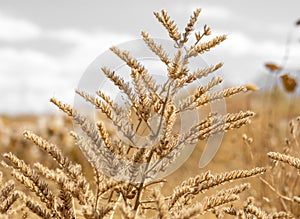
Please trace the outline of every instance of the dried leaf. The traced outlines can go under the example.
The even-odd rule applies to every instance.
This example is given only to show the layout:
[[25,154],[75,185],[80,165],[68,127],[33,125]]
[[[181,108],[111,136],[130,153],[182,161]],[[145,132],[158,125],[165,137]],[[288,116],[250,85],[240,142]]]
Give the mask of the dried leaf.
[[281,81],[284,87],[287,92],[294,92],[297,86],[297,81],[296,79],[292,77],[287,74],[285,74],[281,76],[280,75]]
[[273,63],[267,63],[266,62],[265,67],[271,71],[272,72],[276,71],[281,69],[281,67]]

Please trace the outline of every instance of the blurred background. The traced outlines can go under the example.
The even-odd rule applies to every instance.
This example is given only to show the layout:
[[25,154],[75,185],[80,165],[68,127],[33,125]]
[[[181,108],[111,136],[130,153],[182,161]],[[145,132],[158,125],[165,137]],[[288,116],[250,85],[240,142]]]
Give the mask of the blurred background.
[[183,30],[193,10],[198,7],[203,8],[197,27],[202,28],[203,24],[208,24],[212,29],[212,35],[228,34],[228,40],[214,50],[207,63],[212,64],[222,60],[225,64],[222,71],[226,82],[232,85],[247,83],[253,83],[263,87],[267,80],[267,70],[263,63],[273,62],[284,66],[285,71],[299,77],[300,61],[300,27],[295,25],[300,16],[299,10],[300,4],[299,0],[281,1],[239,1],[235,0],[223,1],[182,1],[176,0],[170,1],[160,0],[144,1],[134,0],[122,1],[68,0],[62,1],[54,0],[50,1],[32,0],[23,1],[13,0],[8,1],[0,0],[0,114],[14,115],[56,112],[57,110],[49,103],[49,99],[54,96],[71,104],[74,98],[74,90],[88,65],[99,55],[112,46],[131,40],[139,39],[141,30],[147,31],[154,37],[167,39],[168,35],[154,17],[153,12],[164,8],[178,24],[180,30]]

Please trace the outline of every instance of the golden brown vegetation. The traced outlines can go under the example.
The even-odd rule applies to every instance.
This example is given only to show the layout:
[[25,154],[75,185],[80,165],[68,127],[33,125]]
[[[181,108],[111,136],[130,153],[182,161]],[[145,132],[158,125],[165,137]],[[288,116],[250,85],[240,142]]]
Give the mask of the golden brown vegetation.
[[[109,217],[138,218],[174,218],[211,217],[224,218],[232,216],[240,218],[296,218],[300,216],[299,206],[300,202],[298,183],[299,178],[300,158],[298,153],[300,133],[300,117],[291,120],[288,134],[283,132],[287,119],[281,123],[282,115],[295,116],[297,108],[282,105],[288,100],[277,93],[267,100],[262,93],[254,99],[249,92],[257,89],[253,84],[217,91],[211,89],[223,81],[218,77],[213,78],[206,85],[196,88],[191,96],[184,98],[177,96],[179,90],[195,81],[215,72],[222,67],[220,63],[205,69],[192,70],[188,68],[189,59],[210,50],[225,40],[227,36],[218,36],[206,42],[202,42],[204,37],[211,34],[211,30],[206,24],[201,32],[194,32],[194,28],[201,10],[197,9],[191,17],[183,33],[180,33],[176,24],[164,10],[154,13],[159,22],[163,25],[174,42],[177,52],[172,57],[145,32],[141,32],[145,42],[168,68],[168,79],[163,86],[158,86],[145,67],[127,52],[114,47],[110,49],[129,66],[131,71],[132,86],[107,67],[102,68],[104,74],[121,90],[128,100],[129,108],[116,104],[111,98],[101,91],[96,92],[96,97],[79,90],[75,91],[102,113],[103,121],[92,122],[68,105],[52,97],[51,101],[81,127],[83,133],[67,132],[71,125],[70,120],[61,117],[51,118],[39,126],[32,127],[32,121],[28,123],[32,131],[23,132],[24,139],[18,137],[26,121],[21,122],[16,126],[9,124],[10,120],[3,117],[0,132],[0,143],[3,149],[2,170],[5,177],[0,176],[0,214],[4,217],[32,218],[36,216],[43,218],[105,218]],[[232,96],[239,93],[247,93],[228,100],[228,111],[239,112],[220,115],[210,113],[198,124],[192,125],[187,133],[177,132],[176,123],[179,112],[202,108],[209,103]],[[195,177],[200,150],[204,141],[213,134],[236,129],[225,136],[223,145],[214,161],[204,169],[199,169]],[[151,180],[156,173],[165,169],[184,147],[200,141],[197,149],[188,162],[176,172],[164,179]],[[149,147],[141,147],[136,137],[142,127],[148,129],[149,137],[145,143]],[[258,113],[252,125],[243,126],[249,123],[255,113],[244,110],[250,107]],[[120,132],[126,137],[126,142],[111,133]],[[157,127],[152,126],[150,121],[156,115],[158,119]],[[132,164],[146,163],[140,170],[138,165],[124,165],[124,160]],[[195,42],[190,46],[185,45],[195,33]],[[282,108],[274,110],[274,104],[279,104]],[[119,180],[123,174],[129,177],[124,180]],[[272,72],[276,66],[268,65]],[[178,185],[178,177],[182,178],[182,182]],[[74,145],[80,148],[85,157],[80,152]],[[108,127],[107,119],[113,126]],[[294,105],[300,102],[295,98]],[[9,179],[8,174],[12,175],[14,179]],[[177,105],[177,98],[182,98]],[[40,149],[36,150],[32,143]]]

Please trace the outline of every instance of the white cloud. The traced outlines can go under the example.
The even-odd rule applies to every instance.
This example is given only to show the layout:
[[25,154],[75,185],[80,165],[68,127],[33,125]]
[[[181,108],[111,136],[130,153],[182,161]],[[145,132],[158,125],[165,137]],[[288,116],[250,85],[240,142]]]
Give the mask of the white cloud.
[[[216,63],[221,61],[224,62],[224,66],[219,72],[224,73],[225,83],[230,83],[231,85],[249,83],[257,83],[258,78],[263,77],[263,73],[267,73],[264,64],[267,62],[274,62],[281,65],[285,49],[285,42],[278,42],[272,39],[268,40],[256,40],[251,38],[242,32],[233,32],[228,35],[228,39],[224,42],[205,55],[206,63],[211,64]],[[300,43],[293,42],[291,46],[290,55],[287,65],[285,67],[288,69],[292,68],[299,69],[300,49]],[[217,36],[225,32],[223,31],[215,31]]]
[[52,109],[48,103],[50,97],[55,96],[67,102],[72,104],[74,95],[74,91],[80,78],[90,63],[99,55],[113,45],[119,44],[121,40],[129,40],[130,36],[121,34],[107,33],[102,34],[101,32],[88,33],[78,30],[48,30],[44,32],[48,37],[61,41],[70,42],[74,44],[73,48],[60,56],[53,56],[30,49],[19,49],[12,47],[4,47],[0,48],[0,74],[1,78],[0,83],[0,97],[2,104],[0,106],[0,112],[11,113],[26,113],[45,112]]
[[[74,44],[73,48],[65,54],[60,57],[59,62],[62,63],[61,70],[66,76],[72,78],[73,82],[72,84],[73,88],[77,86],[77,83],[89,65],[100,55],[111,47],[132,39],[132,36],[123,34],[111,33],[99,31],[95,32],[84,32],[79,30],[73,29],[67,29],[63,30],[52,30],[48,32],[48,36],[61,41],[70,42]],[[101,67],[99,65],[99,70]]]
[[256,40],[252,39],[241,32],[233,32],[229,34],[228,33],[228,37],[226,41],[222,43],[223,45],[221,46],[222,50],[226,51],[226,53],[228,53],[236,57],[248,55],[254,55],[258,57],[266,57],[264,58],[273,57],[281,57],[284,50],[284,45],[282,42],[281,44],[271,39],[269,40]]
[[233,18],[233,15],[228,8],[223,7],[219,6],[206,6],[202,8],[206,9],[201,12],[203,18],[210,19],[215,19],[222,20],[226,19]]
[[[201,4],[201,11],[200,15],[201,19],[218,20],[231,19],[235,18],[234,17],[234,15],[228,8],[220,6],[214,5],[205,5]],[[199,4],[193,4],[189,5],[186,5],[185,7],[189,13],[193,11],[197,8],[199,8]],[[174,10],[175,13],[182,15],[183,10],[182,7],[176,7]]]
[[56,81],[60,76],[60,71],[61,67],[59,62],[53,58],[37,51],[29,50],[22,50],[9,47],[0,49],[0,63],[1,61],[0,70],[1,77],[0,84],[0,97],[2,104],[0,106],[0,111],[7,113],[28,113],[41,112],[45,111],[45,105],[48,105],[48,101],[55,88],[57,89]]
[[[23,77],[29,77],[33,76],[31,72],[42,74],[53,72],[57,71],[57,60],[54,58],[43,53],[32,50],[24,49],[26,50],[17,49],[10,47],[2,47],[0,50],[0,59],[1,61],[0,70],[2,73],[9,72],[15,74],[19,74]],[[10,74],[5,73],[8,75]]]
[[38,26],[31,22],[24,19],[20,19],[12,17],[6,14],[0,12],[0,40],[7,41],[12,41],[25,40],[39,37],[41,35],[42,31]]
[[[250,56],[262,61],[262,64],[267,61],[277,62],[279,65],[281,62],[285,52],[286,46],[285,42],[279,42],[271,39],[269,40],[256,40],[252,39],[241,32],[234,32],[228,35],[228,39],[225,41],[221,47],[221,51],[232,56],[236,58],[240,58]],[[290,50],[289,64],[293,66],[299,66],[300,52],[300,43],[295,41],[291,41]]]

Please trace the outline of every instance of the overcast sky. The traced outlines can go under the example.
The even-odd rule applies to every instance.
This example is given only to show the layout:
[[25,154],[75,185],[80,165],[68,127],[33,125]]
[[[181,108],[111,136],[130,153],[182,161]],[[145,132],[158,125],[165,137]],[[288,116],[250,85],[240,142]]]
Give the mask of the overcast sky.
[[84,71],[93,60],[111,46],[140,38],[141,29],[147,31],[154,37],[167,39],[167,34],[154,17],[152,12],[165,8],[179,25],[180,30],[183,30],[193,10],[198,7],[203,8],[197,27],[207,24],[213,29],[212,34],[227,34],[229,39],[213,51],[207,61],[209,65],[220,61],[225,63],[222,73],[230,84],[256,83],[262,74],[266,73],[263,63],[272,61],[281,64],[288,35],[291,35],[291,44],[290,57],[286,67],[291,70],[300,68],[300,27],[295,27],[295,23],[300,17],[300,0],[278,1],[265,0],[243,1],[233,0],[221,1],[211,0],[207,1],[159,0],[144,1],[140,0],[110,1],[91,0],[87,1],[79,0],[53,0],[49,1],[41,0],[0,0],[0,114],[31,113],[43,113],[55,109],[49,102],[50,97],[54,96],[72,104],[75,89]]

